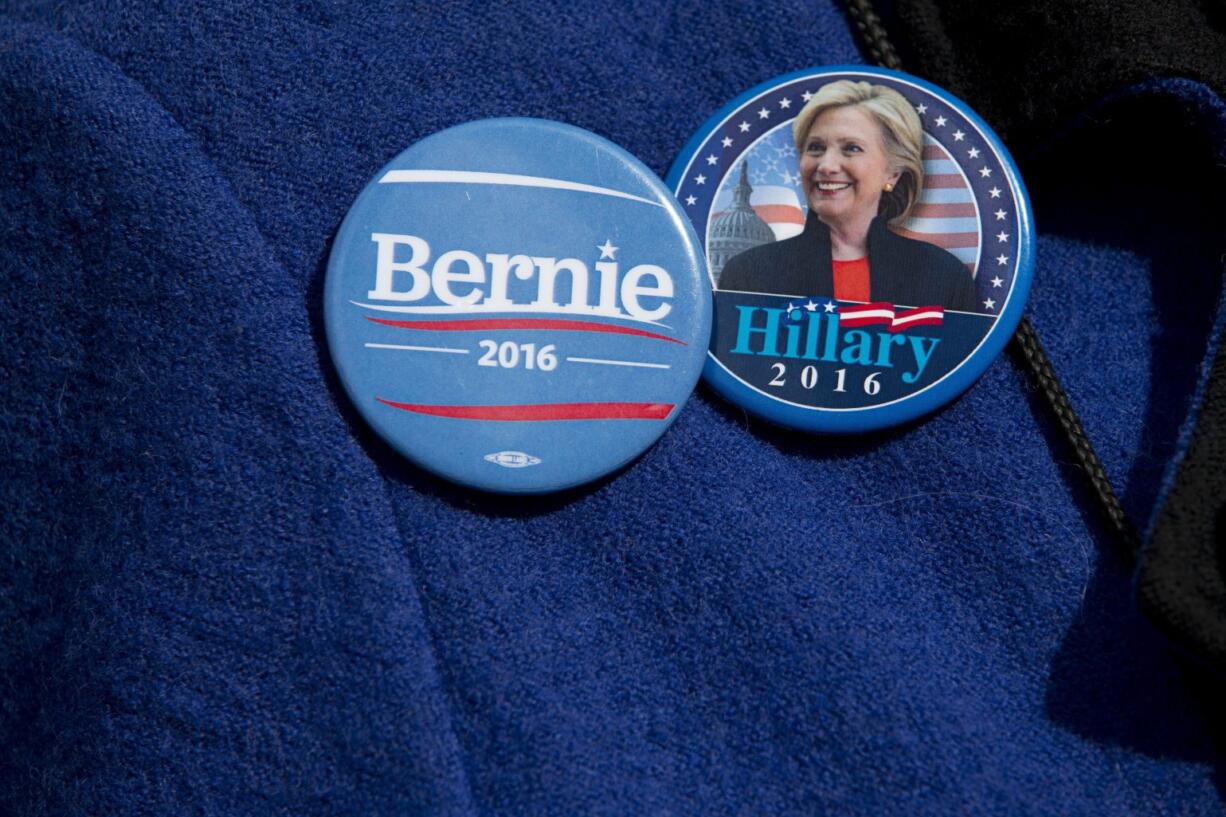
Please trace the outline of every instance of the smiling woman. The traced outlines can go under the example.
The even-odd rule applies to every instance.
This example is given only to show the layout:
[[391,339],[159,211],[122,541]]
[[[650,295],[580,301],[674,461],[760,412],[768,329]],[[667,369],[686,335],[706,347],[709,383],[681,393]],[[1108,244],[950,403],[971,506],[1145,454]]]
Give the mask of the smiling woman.
[[929,305],[970,312],[976,305],[971,275],[955,256],[931,243],[906,238],[891,230],[907,220],[923,186],[923,131],[917,111],[896,91],[881,85],[843,80],[825,84],[814,94],[792,123],[802,185],[809,212],[801,235],[757,247],[730,258],[720,277],[719,289],[792,295],[828,297],[849,301],[881,301],[912,306]]

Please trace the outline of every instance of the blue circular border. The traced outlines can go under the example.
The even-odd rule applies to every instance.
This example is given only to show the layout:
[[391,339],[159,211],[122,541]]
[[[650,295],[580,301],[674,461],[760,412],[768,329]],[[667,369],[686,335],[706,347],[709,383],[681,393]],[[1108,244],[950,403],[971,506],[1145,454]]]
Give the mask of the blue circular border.
[[[1004,308],[976,350],[940,380],[917,393],[882,406],[848,409],[804,407],[765,395],[724,368],[709,349],[702,377],[725,398],[772,422],[806,431],[849,433],[874,430],[900,424],[929,413],[954,400],[978,379],[1006,346],[1023,315],[1033,275],[1035,256],[1032,207],[1018,168],[999,136],[966,103],[935,85],[905,73],[865,66],[840,65],[811,68],[775,77],[744,92],[707,119],[686,144],[666,176],[666,183],[681,202],[680,189],[688,168],[725,119],[762,94],[797,81],[842,75],[873,76],[910,83],[946,103],[980,130],[1000,159],[1017,208],[1018,246],[1012,284]],[[705,229],[700,241],[706,254]]]

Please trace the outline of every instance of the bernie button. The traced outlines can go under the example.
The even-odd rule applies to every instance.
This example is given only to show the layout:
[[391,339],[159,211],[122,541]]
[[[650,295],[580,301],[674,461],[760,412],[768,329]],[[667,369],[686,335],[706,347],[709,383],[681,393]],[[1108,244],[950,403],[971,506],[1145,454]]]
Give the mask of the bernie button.
[[568,125],[523,118],[476,121],[429,136],[397,156],[364,188],[340,228],[330,259],[325,288],[325,320],[329,346],[344,386],[366,421],[401,454],[435,474],[478,489],[512,493],[548,492],[589,482],[631,461],[653,443],[676,417],[702,371],[710,330],[711,298],[699,241],[672,194],[652,172],[628,153],[601,137]]
[[1035,252],[1030,204],[1015,165],[998,137],[967,105],[937,87],[902,73],[854,66],[816,68],[783,76],[751,89],[718,112],[693,137],[672,167],[668,181],[703,240],[714,297],[713,330],[703,377],[727,399],[768,420],[797,429],[819,432],[867,431],[908,421],[947,404],[970,386],[1002,350],[1022,316],[1032,276]]

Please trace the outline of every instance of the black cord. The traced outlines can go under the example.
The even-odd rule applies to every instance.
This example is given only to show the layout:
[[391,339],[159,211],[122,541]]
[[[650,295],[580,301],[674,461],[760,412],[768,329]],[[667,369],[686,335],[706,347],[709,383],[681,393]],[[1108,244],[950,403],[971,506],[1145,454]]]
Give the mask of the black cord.
[[1124,511],[1099,459],[1086,434],[1029,320],[1023,317],[1013,337],[1011,347],[1015,353],[1020,354],[1063,431],[1067,441],[1072,448],[1079,464],[1088,477],[1097,500],[1116,541],[1121,557],[1130,568],[1137,555],[1140,544],[1139,536]]
[[[1023,317],[1012,340],[1011,347],[1014,353],[1020,356],[1056,418],[1080,466],[1086,474],[1125,564],[1131,566],[1136,558],[1140,544],[1138,533],[1126,515],[1098,457],[1047,356],[1032,325],[1027,318]],[[853,23],[869,55],[881,66],[902,71],[902,62],[870,0],[846,0]]]
[[902,63],[886,32],[878,16],[868,0],[847,0],[849,10],[856,28],[869,54],[875,62],[883,67],[895,70],[902,70]]

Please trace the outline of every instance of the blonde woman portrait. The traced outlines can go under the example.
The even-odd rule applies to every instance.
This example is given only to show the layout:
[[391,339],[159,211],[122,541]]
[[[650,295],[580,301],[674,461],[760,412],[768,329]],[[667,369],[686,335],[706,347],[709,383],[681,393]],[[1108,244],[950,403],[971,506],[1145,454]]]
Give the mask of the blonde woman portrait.
[[849,301],[882,302],[913,306],[941,306],[947,309],[973,311],[976,305],[972,275],[957,257],[934,244],[905,237],[890,229],[905,223],[923,188],[923,132],[918,114],[900,93],[881,85],[843,80],[821,86],[793,121],[793,137],[799,157],[799,173],[808,210],[803,232],[791,238],[755,247],[731,258],[721,273],[719,289],[832,298]]

